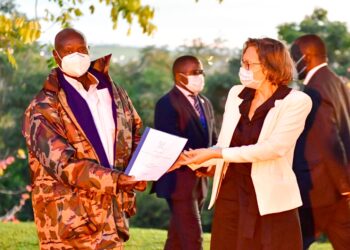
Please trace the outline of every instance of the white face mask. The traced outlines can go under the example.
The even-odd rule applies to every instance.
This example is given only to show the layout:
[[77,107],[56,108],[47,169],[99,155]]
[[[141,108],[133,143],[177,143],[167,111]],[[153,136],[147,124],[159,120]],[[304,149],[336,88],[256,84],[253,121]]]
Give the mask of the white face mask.
[[299,75],[300,75],[306,70],[306,66],[304,66],[298,73],[297,67],[302,61],[305,57],[305,55],[301,55],[303,56],[296,62],[295,63],[293,69],[293,80],[299,80]]
[[250,88],[257,89],[261,86],[262,82],[262,80],[255,80],[254,78],[253,71],[249,70],[247,70],[243,67],[240,67],[239,73],[239,77],[242,84],[243,85]]
[[59,55],[57,51],[56,52],[58,56],[61,60],[61,70],[69,76],[75,77],[79,77],[86,73],[87,72],[89,68],[91,63],[90,56],[87,54],[85,54],[77,52],[67,55],[62,58]]
[[203,74],[198,74],[200,75],[192,75],[186,76],[188,80],[188,81],[187,85],[185,85],[187,89],[196,94],[202,91],[204,87],[205,83],[204,76]]

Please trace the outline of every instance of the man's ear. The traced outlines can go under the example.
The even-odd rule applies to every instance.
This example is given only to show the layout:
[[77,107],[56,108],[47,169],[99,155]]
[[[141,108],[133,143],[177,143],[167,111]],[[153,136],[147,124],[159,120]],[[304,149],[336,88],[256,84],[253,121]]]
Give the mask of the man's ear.
[[313,59],[312,55],[311,55],[307,53],[303,54],[305,55],[304,60],[306,68],[307,73],[308,72],[314,67],[312,59]]
[[188,84],[188,80],[186,76],[184,74],[180,73],[175,73],[175,81],[176,83],[180,83],[182,85],[186,85]]
[[61,61],[58,55],[56,50],[52,50],[52,54],[55,60],[57,65],[61,66]]

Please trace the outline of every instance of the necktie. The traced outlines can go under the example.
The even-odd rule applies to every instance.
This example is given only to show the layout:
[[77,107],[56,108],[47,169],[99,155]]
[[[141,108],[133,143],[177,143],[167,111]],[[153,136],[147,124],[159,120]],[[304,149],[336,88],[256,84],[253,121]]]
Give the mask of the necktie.
[[207,125],[205,116],[201,106],[199,102],[199,98],[198,97],[194,95],[189,95],[193,98],[194,102],[194,107],[200,119],[201,124],[205,130],[207,127]]

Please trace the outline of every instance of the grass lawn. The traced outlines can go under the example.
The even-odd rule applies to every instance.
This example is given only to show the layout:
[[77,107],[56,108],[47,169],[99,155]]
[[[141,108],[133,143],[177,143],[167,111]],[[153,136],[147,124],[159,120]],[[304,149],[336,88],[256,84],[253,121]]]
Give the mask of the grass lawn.
[[[38,250],[38,241],[35,227],[34,223],[28,222],[21,223],[17,224],[9,223],[4,223],[6,224],[0,222],[0,250]],[[163,249],[164,244],[166,237],[166,231],[162,230],[153,229],[149,229],[131,228],[131,239],[127,243],[125,248],[128,250],[159,250]],[[310,249],[311,250],[330,250],[333,248],[327,243],[314,243]],[[209,249],[210,239],[210,234],[204,234],[204,249]]]

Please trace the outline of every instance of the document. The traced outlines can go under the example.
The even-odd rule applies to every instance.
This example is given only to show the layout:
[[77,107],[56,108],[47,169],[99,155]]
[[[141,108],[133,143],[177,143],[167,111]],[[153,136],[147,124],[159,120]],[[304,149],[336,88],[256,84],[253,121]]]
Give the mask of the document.
[[187,141],[187,139],[147,127],[142,136],[141,140],[134,153],[126,169],[125,173],[131,176],[135,176],[135,180],[155,181],[159,179],[175,162],[182,151]]

